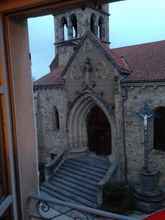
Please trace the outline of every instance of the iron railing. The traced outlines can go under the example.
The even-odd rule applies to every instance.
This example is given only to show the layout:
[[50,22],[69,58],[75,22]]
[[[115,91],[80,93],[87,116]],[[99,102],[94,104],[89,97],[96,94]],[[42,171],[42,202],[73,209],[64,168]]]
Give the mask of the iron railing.
[[[30,220],[35,220],[39,219],[48,220],[99,220],[97,219],[106,220],[138,220],[141,218],[136,218],[127,216],[105,211],[84,206],[75,204],[74,203],[66,202],[55,199],[47,199],[45,195],[32,195],[29,199],[29,205],[28,212]],[[141,220],[143,219],[142,217]]]

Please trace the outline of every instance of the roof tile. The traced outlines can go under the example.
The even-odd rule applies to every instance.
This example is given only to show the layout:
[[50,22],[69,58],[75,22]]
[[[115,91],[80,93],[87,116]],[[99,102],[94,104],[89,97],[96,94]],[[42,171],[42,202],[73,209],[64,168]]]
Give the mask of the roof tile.
[[131,72],[127,79],[127,80],[134,81],[144,81],[165,80],[165,41],[158,41],[160,42],[155,42],[138,45],[119,48],[113,49],[111,50],[114,52],[125,59],[128,64],[130,68]]
[[[165,80],[165,41],[161,41],[157,42],[149,43],[138,45],[125,47],[113,49],[111,49],[107,46],[105,44],[101,43],[101,45],[106,52],[114,61],[119,67],[121,71],[129,73],[127,80],[132,81],[144,81]],[[38,86],[55,85],[62,85],[64,84],[64,80],[61,76],[64,68],[62,67],[56,67],[53,72],[50,73],[36,81],[35,80],[34,86]]]
[[39,79],[34,82],[34,86],[38,86],[39,84],[39,86],[54,85],[62,85],[64,84],[64,80],[61,78],[61,74],[63,70],[63,68],[61,67],[56,67],[53,72],[51,72],[48,74]]

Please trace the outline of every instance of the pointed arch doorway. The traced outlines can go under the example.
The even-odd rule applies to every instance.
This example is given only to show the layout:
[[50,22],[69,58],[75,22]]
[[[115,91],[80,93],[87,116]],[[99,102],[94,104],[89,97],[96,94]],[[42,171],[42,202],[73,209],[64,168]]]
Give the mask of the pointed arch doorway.
[[82,152],[88,150],[97,154],[98,155],[102,155],[106,156],[110,155],[114,155],[114,150],[115,131],[115,127],[113,115],[109,111],[102,101],[102,100],[98,99],[95,95],[89,93],[85,93],[85,94],[78,98],[72,107],[68,115],[67,125],[68,131],[68,142],[71,152]]
[[97,105],[93,107],[88,114],[86,120],[87,130],[88,142],[88,146],[89,150],[99,155],[110,155],[111,153],[111,131],[111,127],[109,122],[106,116],[102,110]]

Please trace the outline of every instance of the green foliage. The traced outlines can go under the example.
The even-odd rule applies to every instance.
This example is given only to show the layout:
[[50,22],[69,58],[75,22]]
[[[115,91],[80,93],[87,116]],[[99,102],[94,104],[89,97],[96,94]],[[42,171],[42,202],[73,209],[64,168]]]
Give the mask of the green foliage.
[[124,214],[132,212],[134,209],[134,203],[132,193],[129,187],[124,183],[110,183],[112,184],[107,184],[104,189],[104,198],[103,207],[105,210],[114,212]]

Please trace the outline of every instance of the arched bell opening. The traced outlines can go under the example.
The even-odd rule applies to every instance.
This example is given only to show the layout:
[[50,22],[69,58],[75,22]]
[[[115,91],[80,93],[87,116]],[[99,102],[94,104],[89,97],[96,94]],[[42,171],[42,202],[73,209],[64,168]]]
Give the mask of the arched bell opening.
[[62,39],[60,40],[64,41],[68,40],[68,23],[66,18],[64,16],[61,20],[61,25],[62,35]]
[[77,18],[75,14],[72,14],[70,18],[71,22],[71,30],[72,36],[71,36],[73,39],[78,37],[77,21]]
[[98,23],[98,37],[100,40],[104,40],[105,36],[105,23],[103,17],[100,17]]

